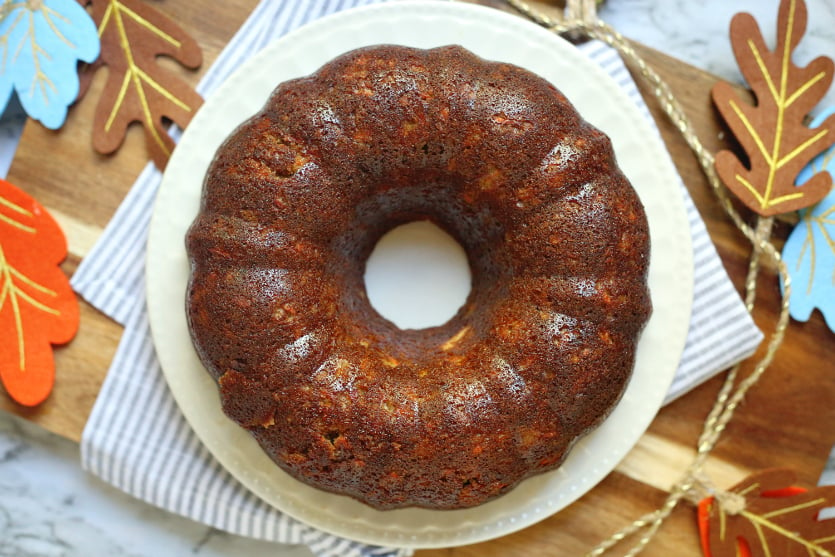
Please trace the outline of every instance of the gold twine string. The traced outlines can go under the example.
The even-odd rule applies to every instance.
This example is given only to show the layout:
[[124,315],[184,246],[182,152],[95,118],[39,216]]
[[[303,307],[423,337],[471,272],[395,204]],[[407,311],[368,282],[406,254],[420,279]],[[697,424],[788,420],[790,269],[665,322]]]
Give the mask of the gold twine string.
[[765,353],[748,376],[737,383],[740,367],[740,363],[730,369],[704,424],[703,430],[698,441],[696,455],[681,477],[672,487],[664,503],[660,508],[641,517],[599,544],[587,553],[587,557],[596,557],[602,555],[626,539],[641,532],[640,538],[623,557],[634,557],[646,547],[664,522],[683,499],[695,502],[708,495],[722,495],[701,472],[704,465],[749,389],[756,384],[773,360],[783,340],[788,323],[788,311],[791,283],[786,266],[776,248],[770,240],[770,225],[762,218],[758,223],[757,230],[752,229],[737,211],[715,172],[713,155],[707,151],[695,133],[693,126],[667,84],[640,56],[623,36],[597,17],[594,0],[568,0],[563,20],[556,20],[534,9],[523,0],[506,0],[509,5],[535,22],[558,34],[578,33],[604,42],[617,50],[628,64],[648,83],[661,108],[682,136],[695,155],[718,201],[734,224],[751,243],[753,247],[746,285],[746,304],[750,313],[754,307],[757,273],[762,255],[774,262],[784,286],[784,293],[776,325],[770,336]]
[[[756,284],[760,266],[760,257],[761,253],[759,249],[755,247],[750,258],[748,273],[746,279],[746,285],[747,293],[745,303],[747,309],[749,313],[753,311],[756,295]],[[758,217],[757,222],[756,233],[758,237],[765,238],[770,237],[774,221],[773,217]]]

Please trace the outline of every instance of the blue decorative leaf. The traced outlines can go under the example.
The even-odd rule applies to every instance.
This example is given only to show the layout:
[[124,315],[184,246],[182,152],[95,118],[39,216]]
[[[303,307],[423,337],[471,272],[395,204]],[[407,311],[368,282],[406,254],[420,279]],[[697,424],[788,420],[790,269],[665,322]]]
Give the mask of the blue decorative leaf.
[[68,106],[77,98],[79,84],[77,70],[78,61],[93,62],[99,55],[100,43],[96,26],[89,14],[74,0],[3,0],[0,4],[0,108],[5,107],[14,90],[28,115],[40,121],[48,128],[58,129],[65,120]]
[[[790,235],[784,247],[782,255],[786,263],[792,282],[792,288],[790,302],[790,313],[793,318],[800,321],[807,321],[815,307],[820,309],[829,328],[835,332],[835,187],[817,204],[799,212],[801,220]],[[835,178],[835,147],[831,147],[816,157],[798,176],[797,183],[801,184],[810,179],[813,175],[826,170]],[[821,113],[812,123],[812,127],[816,127],[829,116],[835,113],[835,106]]]

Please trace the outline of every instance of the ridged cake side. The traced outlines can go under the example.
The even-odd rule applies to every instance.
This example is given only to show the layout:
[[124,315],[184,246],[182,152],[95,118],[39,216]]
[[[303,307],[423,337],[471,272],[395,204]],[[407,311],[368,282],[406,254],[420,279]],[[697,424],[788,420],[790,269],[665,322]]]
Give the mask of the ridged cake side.
[[[428,50],[381,45],[353,51],[333,60],[312,76],[280,84],[260,113],[235,132],[218,152],[207,177],[201,209],[186,242],[193,269],[188,294],[188,316],[195,347],[219,386],[224,412],[251,432],[277,464],[306,483],[356,498],[380,509],[412,506],[455,509],[479,504],[507,491],[528,476],[558,467],[575,440],[600,423],[621,397],[631,373],[637,341],[651,310],[647,284],[649,240],[646,218],[637,195],[617,167],[608,137],[583,121],[566,99],[549,82],[513,65],[484,61],[457,45]],[[397,225],[420,219],[432,220],[460,242],[468,254],[474,280],[471,295],[455,317],[438,328],[402,331],[370,307],[363,284],[364,263],[380,236]]]

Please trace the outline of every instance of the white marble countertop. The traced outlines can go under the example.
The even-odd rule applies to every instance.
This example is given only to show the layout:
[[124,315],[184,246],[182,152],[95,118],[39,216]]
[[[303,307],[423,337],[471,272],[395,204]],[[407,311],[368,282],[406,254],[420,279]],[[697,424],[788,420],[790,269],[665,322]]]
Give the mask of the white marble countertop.
[[[238,538],[173,515],[132,499],[81,470],[78,445],[0,411],[0,557],[55,556],[139,556],[192,554],[202,556],[241,555],[276,555],[287,556],[308,555],[308,551]],[[600,16],[627,36],[732,81],[741,81],[727,38],[728,23],[735,12],[749,11],[765,26],[766,40],[773,44],[778,0],[607,0]],[[810,22],[807,34],[796,53],[795,62],[802,64],[821,54],[835,55],[835,4],[830,0],[807,0]],[[14,138],[19,136],[21,117],[6,117],[0,128],[0,175],[5,176],[13,151]],[[835,105],[835,91],[830,91],[825,104]]]

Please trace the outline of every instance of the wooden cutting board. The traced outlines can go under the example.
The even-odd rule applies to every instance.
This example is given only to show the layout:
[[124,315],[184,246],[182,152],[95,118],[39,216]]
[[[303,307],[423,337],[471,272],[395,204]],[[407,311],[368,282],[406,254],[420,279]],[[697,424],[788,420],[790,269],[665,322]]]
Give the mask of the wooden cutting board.
[[[808,323],[793,323],[778,357],[760,384],[751,392],[711,458],[707,469],[719,487],[726,487],[754,469],[788,465],[798,471],[800,485],[815,485],[835,438],[835,343],[818,312]],[[530,528],[486,543],[445,550],[419,551],[419,556],[580,555],[619,528],[661,505],[668,489],[689,462],[704,419],[714,401],[721,378],[716,378],[663,409],[637,446],[608,478],[569,508]],[[147,161],[141,129],[131,129],[121,150],[112,157],[99,156],[91,148],[91,126],[96,101],[105,76],[99,72],[88,95],[71,111],[65,126],[58,133],[29,122],[7,178],[44,204],[66,230],[71,253],[63,268],[71,276],[94,243]],[[0,392],[0,407],[78,442],[121,335],[121,327],[82,301],[81,328],[72,344],[56,349],[57,375],[55,391],[46,403],[32,410],[16,405]],[[751,247],[728,219],[712,195],[694,157],[646,91],[642,89],[674,160],[707,225],[710,234],[735,285],[742,289]],[[169,0],[154,6],[181,23],[204,49],[204,64],[198,72],[188,72],[166,63],[195,85],[256,4],[256,0],[228,2]],[[645,47],[635,45],[647,62],[666,80],[696,125],[696,131],[710,152],[726,147],[725,134],[709,101],[709,90],[718,78]],[[652,556],[699,556],[693,508],[682,506],[644,554]],[[766,272],[760,280],[755,320],[767,334],[773,329],[781,299],[774,274]],[[775,234],[784,239],[790,225],[777,223]],[[482,0],[484,4],[499,6],[498,0]]]

